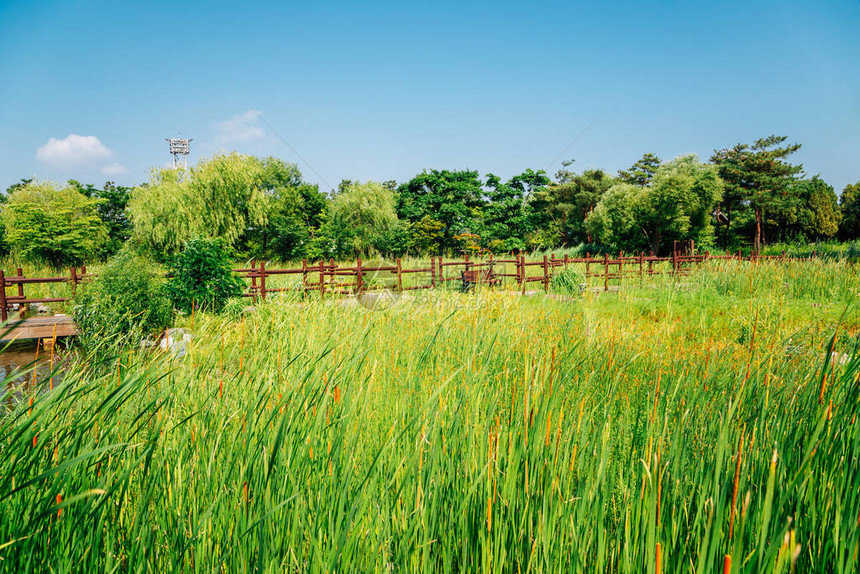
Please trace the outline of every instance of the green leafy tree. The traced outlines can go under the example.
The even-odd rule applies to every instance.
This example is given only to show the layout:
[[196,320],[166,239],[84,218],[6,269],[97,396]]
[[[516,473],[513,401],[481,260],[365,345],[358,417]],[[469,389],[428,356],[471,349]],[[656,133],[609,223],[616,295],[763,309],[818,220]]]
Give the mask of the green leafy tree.
[[647,187],[619,182],[605,194],[586,221],[586,226],[592,234],[604,244],[615,250],[634,251],[647,250],[655,254],[666,251],[675,240],[694,239],[701,245],[708,246],[713,242],[713,230],[711,222],[711,212],[722,196],[723,183],[713,166],[700,163],[693,154],[680,157],[660,166]]
[[661,164],[661,159],[652,153],[646,153],[627,170],[619,170],[618,175],[618,179],[622,182],[640,186],[645,186],[649,184],[658,170]]
[[[19,181],[11,185],[6,189],[4,194],[0,194],[0,209],[2,209],[2,205],[6,203],[8,196],[18,189],[26,186],[33,182],[35,178],[23,178]],[[2,218],[0,218],[0,256],[7,256],[10,252],[11,248],[6,238],[6,234],[5,227],[2,222]]]
[[46,263],[55,267],[79,264],[96,259],[103,249],[108,239],[108,233],[106,227],[99,217],[97,201],[87,197],[72,186],[61,187],[54,183],[33,181],[12,191],[2,209],[2,221],[11,251],[25,260],[38,263]]
[[764,239],[763,234],[766,214],[784,211],[794,200],[790,190],[795,179],[803,170],[802,165],[793,165],[784,160],[802,146],[798,143],[781,146],[787,137],[773,135],[755,141],[752,145],[738,144],[733,148],[716,151],[710,160],[718,166],[719,174],[726,184],[726,193],[724,197],[727,216],[727,236],[731,221],[731,212],[746,209],[752,210],[755,223],[753,238],[754,252],[759,253]]
[[643,231],[649,240],[649,249],[653,254],[665,249],[677,240],[693,239],[702,247],[712,246],[714,238],[711,213],[722,197],[725,185],[712,165],[699,163],[694,154],[679,157],[659,167],[654,174],[642,197],[638,215]]
[[547,220],[543,225],[554,230],[561,245],[568,246],[583,242],[591,243],[593,238],[585,226],[585,221],[603,196],[617,181],[601,169],[583,171],[582,175],[570,172],[565,173],[558,183],[547,188],[539,208],[546,214]]
[[365,183],[351,182],[333,197],[330,204],[327,219],[320,230],[319,255],[325,258],[330,257],[341,258],[368,254],[372,249],[385,248],[404,240],[401,235],[406,231],[400,227],[395,207],[395,192],[377,182],[369,181]]
[[840,237],[845,240],[853,240],[860,239],[860,182],[854,184],[850,184],[845,187],[840,198],[840,209],[842,217],[840,229]]
[[420,252],[436,255],[440,254],[439,249],[443,242],[444,238],[444,224],[428,215],[425,215],[419,220],[411,224],[410,229],[411,241],[411,245]]
[[220,237],[229,246],[235,245],[250,229],[265,225],[267,221],[267,203],[263,191],[264,164],[256,158],[233,153],[228,155],[217,155],[188,170],[155,169],[148,185],[135,188],[127,208],[134,228],[133,235],[138,242],[162,257],[177,253],[190,237]]
[[497,249],[505,251],[521,250],[526,247],[525,239],[538,225],[533,207],[530,203],[531,198],[543,192],[550,181],[543,171],[536,172],[530,169],[504,183],[496,176],[490,173],[487,177],[487,202],[483,211],[484,242],[496,241]]
[[441,236],[438,244],[433,246],[432,250],[440,253],[446,250],[456,250],[458,246],[454,240],[455,235],[472,231],[480,227],[481,211],[484,205],[482,184],[477,171],[463,171],[434,170],[423,172],[399,187],[396,208],[397,214],[400,218],[413,224],[428,216],[443,225]]
[[639,218],[639,206],[643,201],[640,196],[645,194],[643,188],[626,183],[618,182],[605,193],[586,219],[585,224],[588,231],[597,241],[613,250],[642,251],[648,246],[648,236],[643,232]]
[[127,215],[126,208],[130,199],[133,188],[124,186],[119,186],[108,180],[100,190],[91,184],[82,184],[75,180],[69,180],[68,184],[73,186],[86,196],[98,200],[97,206],[99,217],[105,224],[108,230],[109,240],[105,247],[105,255],[111,255],[117,252],[130,237],[132,232],[132,225]]
[[797,200],[796,217],[796,227],[799,235],[810,241],[826,240],[836,236],[842,216],[838,203],[838,199],[833,188],[817,176],[810,179],[797,181],[792,190]]
[[307,255],[316,236],[324,220],[328,200],[316,185],[305,183],[297,166],[272,157],[262,160],[262,170],[259,186],[265,196],[267,220],[266,224],[250,229],[244,239],[244,249],[249,255],[259,258],[273,258],[281,260],[301,259]]
[[232,261],[230,249],[222,238],[195,238],[188,242],[184,250],[174,257],[170,267],[167,291],[175,307],[187,313],[195,308],[217,312],[223,309],[229,299],[241,295],[244,288],[244,282],[233,274],[231,268]]

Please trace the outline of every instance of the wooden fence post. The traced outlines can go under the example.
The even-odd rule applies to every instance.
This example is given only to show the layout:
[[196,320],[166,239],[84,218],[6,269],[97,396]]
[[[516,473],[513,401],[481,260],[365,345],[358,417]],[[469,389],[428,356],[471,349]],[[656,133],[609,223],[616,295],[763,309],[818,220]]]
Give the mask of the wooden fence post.
[[398,292],[402,292],[402,267],[401,258],[398,257],[396,260],[396,268],[397,278]]
[[608,291],[609,271],[609,257],[608,253],[604,253],[604,292]]
[[257,296],[257,288],[256,265],[256,260],[251,260],[251,268],[252,270],[250,274],[251,278],[251,283],[250,290],[253,295],[255,300]]
[[4,322],[6,322],[8,318],[7,311],[7,300],[5,282],[5,274],[4,270],[0,270],[0,318]]
[[359,255],[356,260],[356,280],[355,293],[360,293],[363,288],[363,278],[361,257]]
[[515,276],[516,284],[519,285],[522,283],[522,279],[521,262],[520,254],[519,253],[515,255]]
[[430,268],[431,276],[431,285],[434,289],[436,286],[436,259],[435,257],[431,257],[431,270]]
[[440,284],[444,285],[444,278],[443,257],[439,255],[438,261],[439,271],[438,276],[439,274],[439,278]]
[[543,257],[543,264],[544,278],[543,280],[545,293],[548,292],[549,282],[550,281],[549,274],[549,268],[546,254]]
[[521,294],[525,296],[528,275],[527,274],[526,260],[524,255],[521,255],[521,266],[522,270],[521,283]]
[[[20,298],[24,298],[24,289],[23,284],[19,282],[17,285],[17,293]],[[16,271],[19,278],[23,278],[23,272],[22,268],[18,267]]]
[[[78,281],[77,273],[75,267],[71,267],[70,272],[70,277],[71,287],[73,298],[76,293],[76,288]],[[20,269],[19,274],[20,276]]]
[[644,253],[640,251],[639,260],[639,272],[640,284],[643,280],[643,261]]
[[307,260],[303,258],[302,263],[302,279],[303,295],[307,290],[307,275],[308,271]]
[[678,269],[677,252],[676,250],[673,250],[672,256],[673,276],[677,274]]
[[262,300],[265,301],[266,297],[266,282],[265,261],[261,261],[259,270],[260,276],[260,295]]
[[325,287],[325,264],[323,260],[319,260],[319,290],[322,298],[324,297]]

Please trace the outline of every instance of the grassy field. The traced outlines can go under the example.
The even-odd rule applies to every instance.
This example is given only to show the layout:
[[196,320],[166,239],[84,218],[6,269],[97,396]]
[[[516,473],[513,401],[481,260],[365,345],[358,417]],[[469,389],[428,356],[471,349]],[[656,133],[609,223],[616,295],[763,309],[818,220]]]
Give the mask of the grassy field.
[[418,291],[385,308],[370,310],[350,300],[282,297],[258,305],[253,313],[183,318],[195,341],[181,359],[132,348],[106,359],[82,356],[55,390],[31,393],[33,402],[5,397],[0,427],[0,570],[306,572],[857,572],[860,541],[860,383],[858,269],[842,263],[814,262],[783,265],[718,263],[681,278],[632,281],[619,292],[555,298],[485,290],[465,295],[446,291]]

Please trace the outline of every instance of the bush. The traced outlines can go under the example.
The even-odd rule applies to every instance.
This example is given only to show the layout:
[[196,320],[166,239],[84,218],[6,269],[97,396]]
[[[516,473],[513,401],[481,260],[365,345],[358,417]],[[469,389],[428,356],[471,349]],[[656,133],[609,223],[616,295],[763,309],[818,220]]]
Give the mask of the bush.
[[157,333],[172,325],[173,309],[165,287],[165,282],[158,269],[149,261],[135,254],[129,248],[120,251],[101,271],[92,283],[83,287],[74,309],[74,316],[80,332],[81,343],[88,347],[109,346],[116,343],[137,343],[146,337]]
[[194,307],[217,312],[222,309],[230,298],[241,296],[245,283],[239,278],[234,276],[231,269],[231,253],[221,238],[207,239],[199,238],[189,241],[184,250],[174,258],[167,287],[171,299],[177,308],[187,313]]
[[586,282],[583,274],[570,267],[564,268],[552,277],[551,285],[554,292],[568,294],[580,294],[583,289],[582,285]]

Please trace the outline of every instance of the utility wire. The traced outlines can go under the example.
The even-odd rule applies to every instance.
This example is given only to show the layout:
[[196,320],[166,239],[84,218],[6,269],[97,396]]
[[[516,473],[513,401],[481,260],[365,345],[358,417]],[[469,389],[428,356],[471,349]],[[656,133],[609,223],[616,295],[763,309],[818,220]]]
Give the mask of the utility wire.
[[317,177],[320,181],[333,191],[334,189],[296,150],[262,117],[262,114],[256,116],[268,127],[271,132],[287,146]]
[[588,124],[570,144],[551,162],[547,166],[544,171],[548,171],[575,143],[603,116],[607,110],[604,110]]

